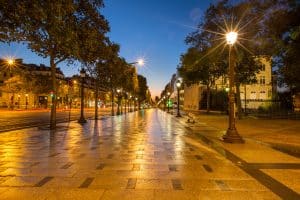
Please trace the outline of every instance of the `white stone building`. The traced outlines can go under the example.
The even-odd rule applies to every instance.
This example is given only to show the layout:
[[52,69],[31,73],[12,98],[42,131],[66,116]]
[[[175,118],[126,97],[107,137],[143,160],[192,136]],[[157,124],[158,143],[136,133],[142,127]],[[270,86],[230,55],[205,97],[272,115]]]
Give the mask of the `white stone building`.
[[[262,65],[262,70],[256,75],[257,79],[257,83],[253,84],[241,85],[240,88],[240,93],[242,108],[251,109],[258,109],[260,106],[265,107],[269,106],[272,102],[272,100],[277,91],[277,83],[274,76],[272,76],[271,60],[268,58],[262,57],[260,58]],[[201,104],[203,100],[203,95],[206,91],[206,86],[201,84],[192,84],[194,85],[184,87],[184,110],[199,110]],[[225,90],[228,86],[228,78],[222,77],[217,80],[215,84],[210,91],[216,91]]]

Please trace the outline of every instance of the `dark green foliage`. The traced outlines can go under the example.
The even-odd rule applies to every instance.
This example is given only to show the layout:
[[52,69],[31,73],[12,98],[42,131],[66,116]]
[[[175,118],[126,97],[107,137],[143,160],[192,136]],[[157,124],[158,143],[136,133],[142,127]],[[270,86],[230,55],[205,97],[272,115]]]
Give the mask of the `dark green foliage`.
[[141,75],[138,75],[138,87],[139,85],[138,94],[138,98],[139,102],[143,102],[143,101],[147,100],[147,92],[148,90],[147,81],[145,77]]
[[287,0],[275,1],[269,0],[262,2],[258,1],[255,5],[265,13],[269,13],[269,15],[263,19],[262,27],[261,31],[261,35],[263,42],[262,48],[266,54],[272,55],[274,59],[274,65],[278,70],[279,74],[279,78],[281,85],[286,85],[290,88],[293,93],[300,92],[300,58],[299,60],[300,51],[300,2],[296,0]]
[[56,101],[57,85],[55,76],[57,64],[66,60],[72,61],[77,60],[83,63],[88,63],[95,62],[99,57],[99,53],[104,45],[106,38],[104,34],[109,31],[108,23],[100,13],[100,8],[103,7],[103,0],[82,1],[78,0],[61,2],[57,1],[23,0],[5,0],[0,2],[0,18],[2,23],[0,25],[0,40],[5,42],[14,41],[24,41],[32,51],[43,57],[50,59],[50,64],[52,77],[52,90],[54,94],[52,98],[51,121],[51,128],[55,128],[56,112]]

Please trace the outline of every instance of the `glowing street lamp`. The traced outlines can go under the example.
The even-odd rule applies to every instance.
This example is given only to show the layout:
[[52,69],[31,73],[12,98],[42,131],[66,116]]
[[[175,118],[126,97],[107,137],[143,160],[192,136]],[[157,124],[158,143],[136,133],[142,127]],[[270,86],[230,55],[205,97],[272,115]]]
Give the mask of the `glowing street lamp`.
[[117,111],[117,115],[120,115],[120,94],[121,90],[119,89],[117,89],[117,96],[118,100]]
[[144,64],[144,60],[142,59],[138,59],[137,64],[141,66],[145,65]]
[[136,109],[134,110],[138,110],[139,109],[138,104],[138,97],[135,97],[135,105]]
[[129,98],[129,112],[132,112],[132,95],[130,95]]
[[169,109],[170,105],[169,106],[170,102],[170,92],[167,92],[168,97],[167,100],[167,108],[169,113],[169,111],[170,107]]
[[[7,58],[3,61],[9,66],[9,70],[11,70],[12,67],[15,66],[15,60],[12,58]],[[14,107],[14,94],[13,92],[11,97],[10,98],[10,102],[11,100],[10,105],[10,107],[13,111]],[[11,89],[10,81],[8,84],[9,90]]]
[[84,117],[84,84],[86,73],[84,69],[83,68],[80,70],[81,84],[81,108],[80,119],[77,121],[80,123],[85,123],[87,122],[85,118]]
[[18,95],[18,108],[20,108],[20,95]]
[[27,111],[28,107],[28,94],[25,94],[26,101],[25,104],[25,108]]
[[181,117],[180,110],[180,101],[179,92],[181,85],[181,81],[179,80],[178,79],[176,83],[177,91],[177,116],[175,117]]
[[226,34],[226,38],[227,44],[231,45],[235,45],[233,44],[237,41],[238,33],[236,32],[232,31]]
[[15,62],[14,59],[9,58],[8,60],[7,58],[7,64],[11,66],[14,65]]
[[229,46],[229,95],[228,93],[229,101],[229,126],[226,133],[223,137],[224,142],[231,143],[244,143],[244,141],[240,135],[239,135],[237,130],[235,126],[235,99],[234,84],[235,74],[234,70],[235,64],[235,53],[233,49],[232,51],[233,46],[237,40],[238,36],[237,32],[232,31],[226,34],[226,39],[227,43]]
[[141,58],[137,60],[137,61],[129,63],[127,64],[133,65],[138,64],[139,66],[143,66],[145,63],[145,61]]
[[165,101],[166,97],[167,96],[163,96],[163,109],[165,112],[166,106],[166,99]]

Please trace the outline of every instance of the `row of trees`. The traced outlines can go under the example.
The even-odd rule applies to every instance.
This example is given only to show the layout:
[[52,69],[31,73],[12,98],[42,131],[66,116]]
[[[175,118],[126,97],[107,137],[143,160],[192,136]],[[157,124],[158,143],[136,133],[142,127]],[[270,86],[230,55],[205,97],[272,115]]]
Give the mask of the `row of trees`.
[[209,112],[210,89],[217,79],[227,74],[228,68],[228,51],[226,49],[226,42],[225,33],[231,31],[238,31],[238,40],[232,51],[235,61],[235,83],[237,91],[237,104],[239,113],[241,113],[241,106],[239,86],[242,84],[257,83],[256,75],[262,68],[259,58],[263,57],[267,58],[272,58],[272,66],[274,71],[279,74],[280,83],[287,86],[294,92],[300,92],[300,82],[299,59],[296,58],[299,54],[299,34],[300,28],[298,19],[300,14],[299,5],[299,1],[293,0],[283,0],[279,1],[269,0],[262,1],[258,0],[245,0],[237,2],[226,0],[222,0],[215,4],[211,4],[204,14],[204,18],[198,26],[198,30],[189,34],[186,39],[186,43],[190,46],[186,53],[181,56],[181,62],[178,68],[179,73],[186,84],[201,83],[207,86],[207,111]]
[[90,73],[97,81],[97,86],[103,81],[110,84],[110,88],[115,88],[122,84],[117,84],[120,80],[118,75],[123,74],[122,78],[126,77],[127,72],[130,67],[126,64],[125,60],[119,57],[119,46],[110,41],[106,34],[110,30],[108,22],[100,12],[101,9],[104,5],[102,0],[87,0],[57,1],[25,0],[4,0],[0,2],[0,42],[22,42],[28,46],[32,51],[45,58],[49,58],[49,62],[51,69],[52,90],[53,92],[51,113],[50,128],[55,129],[56,125],[57,83],[55,75],[57,65],[62,62],[72,63],[75,61],[81,63],[82,67],[88,67]]

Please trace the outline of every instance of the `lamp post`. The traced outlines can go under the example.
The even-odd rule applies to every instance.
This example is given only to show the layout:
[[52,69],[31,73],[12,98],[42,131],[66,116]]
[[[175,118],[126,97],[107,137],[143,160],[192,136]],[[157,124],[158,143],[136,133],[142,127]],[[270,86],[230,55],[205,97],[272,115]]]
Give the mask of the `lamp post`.
[[118,101],[117,108],[117,115],[120,115],[120,94],[121,90],[119,89],[117,89],[117,97]]
[[[9,67],[9,71],[11,74],[11,69],[14,65],[15,64],[15,60],[13,58],[9,58],[5,60],[5,61]],[[14,107],[14,93],[13,91],[11,97],[9,94],[10,98],[10,107],[13,111]],[[9,93],[11,88],[11,86],[10,88],[11,84],[9,80],[8,86],[9,88]]]
[[169,112],[170,107],[169,109],[170,106],[170,92],[168,92],[167,95],[168,95],[167,102],[167,108],[168,112],[167,110],[168,114]]
[[181,117],[180,110],[180,100],[179,93],[181,85],[181,81],[179,80],[178,79],[176,83],[177,91],[177,116],[175,117]]
[[128,63],[129,65],[133,65],[138,64],[139,66],[143,66],[145,63],[143,59],[138,59],[138,60],[134,62]]
[[20,95],[18,95],[18,110],[20,107]]
[[130,94],[129,99],[129,112],[132,112],[132,107],[131,102],[132,96]]
[[138,107],[138,98],[136,96],[135,100],[135,104],[136,108],[135,110],[136,110],[140,109]]
[[25,100],[26,98],[25,103],[25,108],[27,111],[28,107],[28,94],[25,94]]
[[84,82],[86,74],[85,70],[82,68],[80,72],[81,82],[81,108],[80,117],[78,121],[80,123],[86,123],[86,119],[84,117]]
[[165,101],[166,97],[164,96],[163,96],[163,102],[164,106],[163,108],[164,112],[166,108],[166,99]]
[[239,135],[237,130],[235,126],[235,99],[234,84],[235,74],[234,70],[235,64],[235,53],[233,49],[232,49],[235,42],[236,42],[238,35],[238,33],[233,31],[226,34],[227,45],[228,43],[229,45],[229,125],[226,133],[223,137],[224,142],[231,143],[244,143],[244,141],[240,135]]

